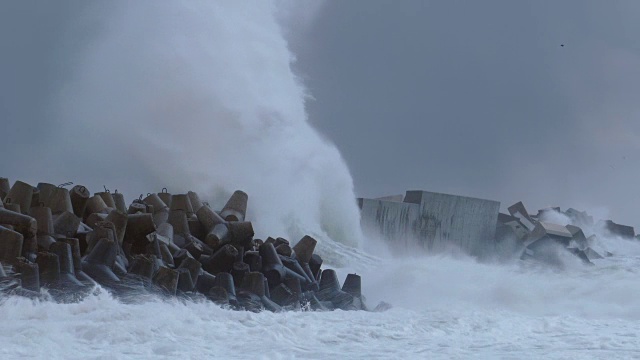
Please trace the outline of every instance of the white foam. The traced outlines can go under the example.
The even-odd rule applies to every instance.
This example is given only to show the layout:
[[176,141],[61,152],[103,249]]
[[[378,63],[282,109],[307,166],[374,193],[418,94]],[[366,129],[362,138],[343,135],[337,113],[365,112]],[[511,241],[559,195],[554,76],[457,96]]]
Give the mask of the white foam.
[[[516,265],[479,264],[470,259],[441,256],[390,261],[384,260],[376,266],[359,272],[363,277],[363,289],[371,304],[382,298],[393,304],[394,308],[384,313],[334,311],[324,312],[251,313],[226,310],[206,301],[192,301],[148,299],[140,303],[122,303],[102,291],[75,304],[57,304],[14,297],[1,299],[0,315],[0,356],[7,358],[99,359],[180,357],[187,358],[262,358],[266,359],[391,358],[406,356],[433,358],[511,358],[526,359],[549,358],[628,358],[640,355],[637,345],[640,332],[640,316],[638,275],[639,255],[620,255],[597,261],[596,267],[575,266],[559,271]],[[341,280],[348,270],[340,269]]]
[[281,21],[293,20],[296,8],[286,2],[266,1],[251,4],[233,1],[160,2],[159,1],[114,1],[92,21],[97,34],[78,58],[72,79],[56,98],[59,135],[74,140],[52,148],[61,164],[47,167],[79,182],[117,184],[130,197],[139,192],[167,187],[172,194],[194,189],[220,209],[233,190],[240,189],[249,193],[249,216],[259,237],[284,236],[295,242],[306,234],[355,246],[360,244],[359,216],[350,174],[338,150],[323,138],[308,124],[304,104],[307,94],[291,69],[293,55],[288,49]]

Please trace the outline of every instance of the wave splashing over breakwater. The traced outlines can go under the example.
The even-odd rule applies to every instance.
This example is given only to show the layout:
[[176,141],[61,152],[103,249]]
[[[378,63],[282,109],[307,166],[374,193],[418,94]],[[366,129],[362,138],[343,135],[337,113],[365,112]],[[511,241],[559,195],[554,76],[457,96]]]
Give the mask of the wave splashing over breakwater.
[[[55,144],[64,175],[90,185],[97,181],[88,174],[100,174],[100,183],[121,184],[123,177],[137,178],[120,191],[131,192],[155,186],[168,188],[173,194],[192,188],[216,202],[224,201],[233,190],[240,189],[252,194],[251,214],[258,236],[273,235],[297,238],[309,234],[326,241],[330,239],[352,246],[360,245],[359,213],[355,203],[351,176],[337,148],[324,140],[308,123],[304,105],[307,94],[289,66],[294,60],[283,34],[287,16],[292,19],[301,6],[280,2],[267,1],[249,4],[232,1],[213,2],[203,1],[188,2],[121,1],[113,4],[92,4],[99,10],[91,26],[95,38],[81,54],[71,80],[58,96],[60,132],[74,140],[67,145]],[[82,152],[77,149],[97,149]]]

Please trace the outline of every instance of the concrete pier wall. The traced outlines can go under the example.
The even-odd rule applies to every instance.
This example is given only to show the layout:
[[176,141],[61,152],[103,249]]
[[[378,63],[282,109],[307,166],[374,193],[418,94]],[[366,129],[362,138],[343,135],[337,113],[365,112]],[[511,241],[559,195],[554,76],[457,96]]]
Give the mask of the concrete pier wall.
[[373,199],[365,199],[361,198],[357,200],[361,210],[361,225],[366,235],[377,237],[381,237],[392,245],[392,251],[395,253],[404,253],[417,246],[423,247],[427,244],[419,241],[420,205],[408,203]]
[[423,191],[407,191],[403,203],[368,199],[359,199],[362,225],[366,232],[374,229],[397,250],[421,248],[429,252],[437,252],[452,248],[457,248],[471,255],[482,257],[495,252],[495,231],[500,203],[495,201],[452,195]]

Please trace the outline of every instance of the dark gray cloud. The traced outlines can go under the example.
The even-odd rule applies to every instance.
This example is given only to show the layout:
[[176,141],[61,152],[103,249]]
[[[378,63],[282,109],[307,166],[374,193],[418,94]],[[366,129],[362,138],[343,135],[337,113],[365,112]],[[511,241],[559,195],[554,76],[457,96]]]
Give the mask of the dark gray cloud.
[[636,104],[640,94],[640,42],[639,3],[635,1],[502,1],[410,1],[328,2],[304,41],[293,44],[299,59],[297,67],[315,99],[307,104],[312,123],[339,146],[352,172],[359,196],[378,196],[398,193],[414,188],[492,198],[507,205],[521,199],[534,209],[550,205],[585,207],[601,212],[608,208],[614,218],[640,226],[635,216],[640,160],[640,107]]

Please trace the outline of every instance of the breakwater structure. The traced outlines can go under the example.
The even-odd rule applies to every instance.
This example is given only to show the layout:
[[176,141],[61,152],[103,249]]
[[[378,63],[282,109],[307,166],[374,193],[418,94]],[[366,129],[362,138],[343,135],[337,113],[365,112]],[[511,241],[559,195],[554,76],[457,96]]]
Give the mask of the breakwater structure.
[[578,257],[587,264],[592,264],[592,260],[607,256],[591,248],[598,242],[598,236],[636,239],[634,227],[614,223],[611,219],[596,222],[585,212],[570,208],[564,212],[559,208],[540,209],[537,214],[530,214],[522,202],[510,206],[507,213],[500,213],[500,203],[496,201],[424,191],[407,191],[405,195],[398,195],[372,199],[362,198],[357,199],[361,212],[361,223],[366,235],[380,237],[387,242],[392,252],[397,254],[418,252],[433,253],[454,249],[481,259],[506,259],[515,257],[524,260],[540,261],[552,265],[559,265],[563,254],[568,253]]
[[36,186],[20,181],[11,184],[7,178],[0,179],[0,293],[35,297],[51,297],[57,301],[74,301],[99,285],[117,295],[134,296],[142,290],[172,296],[203,296],[221,305],[240,310],[260,311],[266,309],[272,311],[308,309],[315,310],[368,310],[361,289],[361,277],[356,274],[348,274],[342,285],[333,269],[323,268],[323,258],[314,251],[317,241],[310,236],[305,236],[294,244],[283,238],[256,239],[251,221],[246,218],[248,195],[242,191],[235,191],[221,210],[215,211],[194,192],[172,195],[165,190],[141,196],[127,205],[123,194],[106,190],[92,193],[86,187],[70,183],[59,185],[39,182]]

